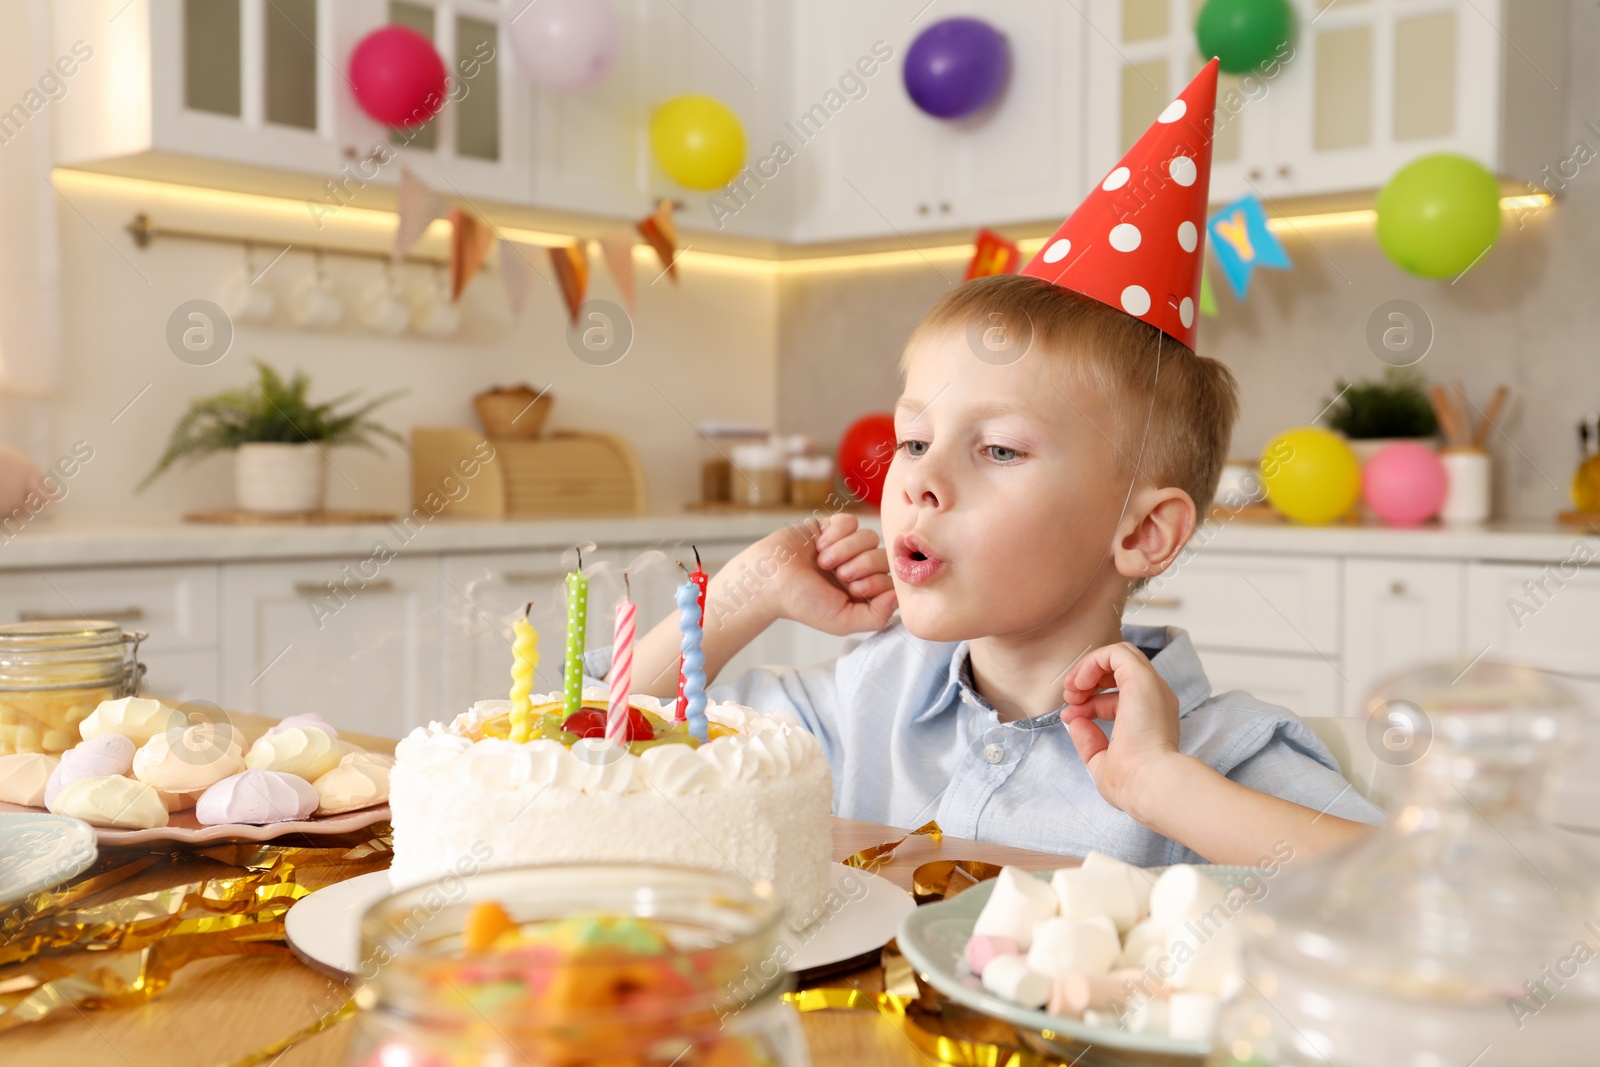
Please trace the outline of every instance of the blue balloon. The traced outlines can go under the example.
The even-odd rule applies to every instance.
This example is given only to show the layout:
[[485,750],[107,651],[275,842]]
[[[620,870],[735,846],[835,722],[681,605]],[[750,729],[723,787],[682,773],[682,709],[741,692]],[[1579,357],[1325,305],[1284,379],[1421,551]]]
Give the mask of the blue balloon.
[[965,117],[988,106],[1004,88],[1011,58],[1005,37],[987,22],[971,17],[956,17],[936,22],[916,37],[906,55],[903,70],[904,87],[915,104],[927,114],[944,120]]

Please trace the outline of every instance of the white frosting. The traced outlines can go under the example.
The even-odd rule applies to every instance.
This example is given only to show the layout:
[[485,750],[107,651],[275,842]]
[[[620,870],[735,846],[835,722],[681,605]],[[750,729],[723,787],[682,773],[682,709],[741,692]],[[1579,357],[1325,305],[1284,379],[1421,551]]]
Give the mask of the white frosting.
[[166,793],[194,793],[202,791],[221,779],[244,769],[242,747],[236,731],[228,724],[202,723],[155,735],[137,750],[132,761],[132,773],[141,780]]
[[338,739],[324,730],[316,727],[289,727],[259,738],[252,746],[243,761],[248,769],[276,771],[294,775],[312,781],[336,767],[345,752]]
[[[819,743],[788,713],[761,715],[734,704],[712,704],[708,720],[742,731],[696,746],[672,742],[647,747],[638,757],[595,738],[576,742],[571,750],[553,738],[520,744],[494,738],[471,741],[484,722],[509,711],[509,700],[479,701],[446,726],[436,722],[414,731],[397,745],[389,796],[395,848],[391,877],[397,887],[412,885],[449,873],[465,857],[488,866],[567,862],[651,862],[736,871],[748,879],[768,879],[791,910],[791,919],[812,917],[831,884],[831,775]],[[631,702],[670,720],[672,703],[636,695]],[[604,700],[606,690],[591,688],[584,697]],[[560,699],[553,695],[531,697],[535,705]]]
[[151,698],[128,697],[112,700],[102,701],[91,714],[83,720],[79,727],[81,737],[86,741],[103,734],[117,734],[128,738],[136,746],[143,745],[152,735],[185,726],[186,721],[182,713]]
[[356,810],[384,802],[389,795],[390,764],[379,760],[353,760],[349,758],[361,753],[352,753],[344,758],[339,765],[320,777],[313,784],[320,800],[316,811],[318,815],[335,814]]
[[118,774],[77,780],[65,787],[54,797],[48,809],[54,813],[77,818],[99,827],[139,829],[167,826],[169,813],[154,789],[145,783]]
[[57,757],[34,752],[0,755],[0,801],[26,806],[43,807],[46,783],[60,762]]
[[83,779],[128,774],[136,750],[132,740],[117,734],[103,734],[82,742],[61,754],[59,763],[46,783],[43,801],[47,807],[59,791],[72,783]]

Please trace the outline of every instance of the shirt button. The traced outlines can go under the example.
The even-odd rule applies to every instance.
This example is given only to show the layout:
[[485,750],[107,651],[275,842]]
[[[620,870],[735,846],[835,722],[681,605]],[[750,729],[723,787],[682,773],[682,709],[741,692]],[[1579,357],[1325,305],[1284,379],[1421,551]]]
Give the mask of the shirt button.
[[1005,747],[998,743],[992,742],[983,746],[982,757],[988,764],[998,764],[1004,761],[1005,755]]

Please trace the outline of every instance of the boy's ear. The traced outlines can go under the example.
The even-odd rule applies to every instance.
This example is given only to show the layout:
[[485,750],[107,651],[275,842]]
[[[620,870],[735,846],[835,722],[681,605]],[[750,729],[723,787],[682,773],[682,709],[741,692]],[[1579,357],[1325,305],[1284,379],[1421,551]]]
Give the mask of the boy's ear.
[[1113,550],[1113,562],[1119,574],[1134,579],[1155,577],[1167,569],[1177,557],[1193,533],[1197,522],[1197,510],[1193,501],[1185,491],[1176,487],[1137,489],[1130,501]]

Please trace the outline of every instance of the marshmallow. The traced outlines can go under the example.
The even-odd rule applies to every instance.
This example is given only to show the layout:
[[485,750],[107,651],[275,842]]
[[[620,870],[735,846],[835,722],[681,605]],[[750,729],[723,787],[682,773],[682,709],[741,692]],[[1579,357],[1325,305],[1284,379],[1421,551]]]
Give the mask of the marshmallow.
[[266,737],[290,729],[300,728],[307,729],[320,729],[336,739],[340,738],[337,729],[323,717],[316,713],[312,712],[294,715],[286,717],[266,731]]
[[1139,998],[1164,997],[1168,992],[1155,976],[1140,970],[1118,970],[1105,975],[1069,975],[1053,983],[1048,1008],[1051,1013],[1079,1017],[1087,1011],[1118,1011]]
[[293,726],[263,736],[254,743],[243,760],[248,769],[281,772],[298,776],[309,783],[337,766],[345,753],[338,740],[320,728]]
[[1192,865],[1181,864],[1170,867],[1160,875],[1151,891],[1149,912],[1152,918],[1168,926],[1175,926],[1205,914],[1214,907],[1223,903],[1225,895],[1223,887]]
[[1116,967],[1123,968],[1149,968],[1166,949],[1167,928],[1151,919],[1145,919],[1134,926],[1125,937]]
[[250,769],[221,780],[206,790],[196,804],[195,817],[202,825],[237,824],[258,825],[307,818],[315,811],[320,801],[316,790],[306,779],[292,774],[270,770]]
[[1199,993],[1217,997],[1225,996],[1235,986],[1242,970],[1242,948],[1240,926],[1235,922],[1229,922],[1207,933],[1192,922],[1172,929],[1167,934],[1166,954],[1170,957],[1170,974],[1167,979],[1174,990]]
[[1019,868],[1004,866],[995,881],[993,891],[974,924],[973,934],[1008,937],[1024,951],[1032,944],[1034,926],[1043,920],[1055,916],[1057,912],[1057,898],[1050,884]]
[[[1106,854],[1091,851],[1084,859],[1082,865],[1084,869],[1104,870],[1114,869],[1122,872],[1127,881],[1134,899],[1135,922],[1149,916],[1150,895],[1157,876],[1144,869],[1124,862]],[[1126,932],[1126,928],[1119,926],[1119,930]]]
[[20,752],[0,756],[0,801],[24,806],[37,807],[45,806],[44,796],[47,782],[57,767],[59,761],[57,757],[34,752]]
[[67,786],[84,779],[125,775],[131,767],[134,756],[134,743],[125,736],[112,733],[98,735],[77,745],[61,754],[59,761],[46,783],[43,796],[45,805],[49,807],[57,794]]
[[236,732],[229,724],[201,723],[181,729],[157,734],[139,748],[132,761],[133,775],[165,793],[198,793],[220,780],[244,769],[241,743]]
[[1020,949],[1014,940],[1006,937],[986,935],[975,935],[969,938],[964,951],[964,958],[969,969],[972,973],[981,977],[984,971],[992,960],[1000,956],[1014,956],[1020,954]]
[[982,976],[982,983],[985,989],[998,996],[1031,1009],[1038,1009],[1045,1005],[1049,997],[1050,983],[1044,976],[1030,968],[1021,956],[997,956],[990,961]]
[[168,824],[168,813],[153,788],[137,780],[119,775],[110,775],[76,780],[58,791],[49,807],[50,812],[80,819],[98,827],[137,829],[162,827]]
[[1198,993],[1179,992],[1172,995],[1168,1004],[1168,1033],[1172,1038],[1199,1040],[1210,1040],[1213,1035],[1221,1002],[1218,998]]
[[103,701],[79,725],[80,736],[86,741],[105,734],[116,734],[128,738],[137,748],[156,734],[188,725],[182,713],[151,698],[127,697],[114,700]]
[[1129,1009],[1122,1017],[1123,1026],[1132,1033],[1160,1035],[1165,1035],[1169,1028],[1169,1000],[1147,998],[1130,1002]]
[[1098,915],[1085,918],[1053,918],[1037,925],[1027,959],[1030,968],[1058,982],[1070,975],[1104,975],[1110,971],[1119,954],[1120,946],[1115,926],[1107,916]]
[[1119,933],[1128,931],[1138,919],[1138,904],[1123,863],[1101,857],[1101,861],[1091,866],[1087,859],[1082,867],[1057,869],[1050,883],[1058,901],[1058,910],[1061,917],[1086,918],[1097,915],[1109,916]]

